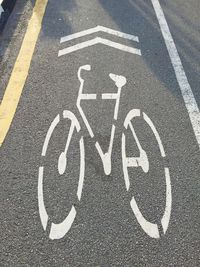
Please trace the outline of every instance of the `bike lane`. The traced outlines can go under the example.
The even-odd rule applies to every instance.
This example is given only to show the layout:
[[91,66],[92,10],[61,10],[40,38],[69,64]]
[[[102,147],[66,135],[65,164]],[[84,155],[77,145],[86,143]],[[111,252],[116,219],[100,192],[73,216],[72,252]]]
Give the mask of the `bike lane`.
[[[140,1],[126,1],[122,3],[114,1],[59,1],[59,5],[53,1],[49,1],[32,61],[30,71],[11,128],[1,149],[1,183],[2,199],[1,204],[2,224],[2,262],[6,265],[59,266],[198,266],[199,234],[199,149],[191,125],[155,14],[150,0],[144,7]],[[139,168],[130,169],[131,183],[130,192],[127,193],[123,176],[121,149],[121,137],[124,130],[123,123],[128,112],[133,108],[143,110],[153,122],[161,138],[166,154],[164,162],[160,160],[159,150],[151,131],[142,120],[137,119],[134,125],[139,139],[148,156],[151,169],[147,175]],[[101,94],[116,92],[116,88],[109,76],[109,72],[125,76],[128,81],[122,90],[119,106],[119,111],[112,155],[112,172],[108,177],[104,174],[102,162],[77,109],[76,104],[80,83],[77,76],[78,67],[86,64],[91,64],[91,71],[83,74],[85,79],[84,89],[86,93],[97,93],[97,100],[83,101],[83,109],[101,145],[105,149],[109,142],[114,106],[112,100],[102,101]],[[54,118],[65,109],[72,111],[80,122],[85,145],[85,180],[80,204],[73,197],[77,184],[76,178],[79,167],[79,156],[78,135],[73,140],[69,151],[70,167],[68,175],[60,176],[57,171],[58,158],[65,145],[67,124],[58,127],[58,133],[53,136],[47,158],[41,159],[42,148],[47,131]],[[133,193],[143,213],[148,220],[158,224],[164,212],[166,183],[162,171],[163,164],[169,167],[172,187],[172,208],[169,226],[166,233],[158,239],[151,238],[140,227],[130,207],[130,201]],[[52,220],[57,223],[62,221],[70,210],[72,204],[76,205],[77,215],[70,231],[60,240],[49,240],[50,225],[47,225],[47,231],[43,230],[39,215],[37,191],[38,183],[38,169],[42,163],[47,169],[44,181],[44,194],[46,206]],[[99,44],[65,55],[58,57],[59,50],[90,40],[98,36],[134,48],[141,50],[142,56],[121,51],[105,45]],[[92,28],[101,25],[112,29],[139,37],[139,43],[101,32],[86,36],[60,44],[60,37]],[[138,150],[129,132],[127,152],[138,157]]]

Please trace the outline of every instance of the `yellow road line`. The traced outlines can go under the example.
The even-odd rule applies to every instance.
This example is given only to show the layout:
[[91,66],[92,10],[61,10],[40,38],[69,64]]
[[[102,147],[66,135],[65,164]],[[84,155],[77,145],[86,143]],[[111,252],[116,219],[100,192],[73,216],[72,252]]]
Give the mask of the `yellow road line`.
[[11,76],[5,91],[0,107],[0,147],[1,147],[12,122],[15,113],[20,99],[21,94],[27,78],[32,58],[37,40],[41,29],[42,23],[48,0],[37,0],[34,7],[32,16],[29,22],[25,36],[17,58],[11,74]]

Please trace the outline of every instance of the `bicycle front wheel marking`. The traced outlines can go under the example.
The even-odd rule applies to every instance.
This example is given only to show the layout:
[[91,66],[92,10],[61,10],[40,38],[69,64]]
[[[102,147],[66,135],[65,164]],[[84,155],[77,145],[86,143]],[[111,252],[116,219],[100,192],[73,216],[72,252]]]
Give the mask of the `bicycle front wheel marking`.
[[[143,112],[143,113],[138,109],[132,109],[127,115],[124,124],[126,131],[130,127],[133,136],[135,140],[140,151],[140,157],[126,157],[126,137],[124,133],[122,135],[122,159],[123,169],[125,184],[127,191],[129,191],[130,185],[130,181],[128,172],[128,168],[135,167],[141,167],[146,174],[148,172],[148,168],[146,167],[148,164],[148,158],[146,158],[146,152],[142,148],[133,127],[131,120],[134,118],[141,116],[151,129],[155,137],[159,147],[160,153],[163,158],[165,157],[165,153],[163,145],[160,137],[153,123],[149,117]],[[153,238],[160,238],[159,229],[158,224],[152,223],[145,219],[138,206],[134,196],[133,196],[130,203],[132,210],[135,215],[138,222],[147,235]],[[170,219],[172,204],[172,200],[171,185],[169,169],[165,166],[164,171],[166,186],[166,202],[164,214],[161,219],[160,222],[163,229],[163,233],[165,234],[168,228]]]
[[[56,224],[52,222],[51,224],[49,236],[50,240],[63,238],[70,229],[73,223],[77,213],[73,204],[71,209],[65,219],[60,223]],[[49,218],[45,205],[44,198],[44,194],[43,190],[44,184],[43,177],[44,179],[44,166],[39,167],[38,182],[38,199],[39,213],[41,221],[44,231],[46,231]],[[77,197],[80,202],[81,197],[84,179],[85,169],[85,156],[84,141],[82,136],[79,141],[80,157],[80,168],[78,185],[77,192]],[[73,113],[67,110],[63,111],[63,119],[68,119],[72,122],[67,140],[66,148],[69,144],[75,128],[78,133],[81,130],[80,125],[77,119]],[[60,121],[60,115],[57,115],[51,124],[47,132],[44,143],[42,151],[42,157],[45,157],[48,149],[49,142],[53,133]],[[67,149],[66,152],[67,154]]]

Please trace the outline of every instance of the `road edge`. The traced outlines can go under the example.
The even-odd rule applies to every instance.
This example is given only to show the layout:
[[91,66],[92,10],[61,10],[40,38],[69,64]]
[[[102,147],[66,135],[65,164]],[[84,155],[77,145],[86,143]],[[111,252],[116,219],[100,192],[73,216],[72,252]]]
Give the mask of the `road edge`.
[[199,150],[200,148],[200,113],[198,105],[195,98],[188,80],[183,66],[178,51],[171,33],[164,13],[160,3],[159,0],[151,0],[154,9],[160,28],[162,35],[166,45],[171,62],[176,76],[177,82],[178,82],[185,105],[188,112],[192,127],[198,144]]
[[0,148],[3,143],[11,125],[13,119],[21,96],[28,74],[32,58],[37,40],[42,26],[42,21],[45,13],[48,0],[37,0],[34,7],[32,15],[29,22],[21,47],[13,68],[12,72],[1,103],[0,108]]

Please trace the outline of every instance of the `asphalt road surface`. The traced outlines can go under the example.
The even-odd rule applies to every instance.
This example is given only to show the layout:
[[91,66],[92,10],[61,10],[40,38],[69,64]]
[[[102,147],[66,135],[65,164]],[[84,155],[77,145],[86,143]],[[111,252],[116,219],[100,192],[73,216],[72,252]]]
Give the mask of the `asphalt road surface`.
[[198,0],[187,1],[129,0],[120,1],[108,0],[63,0],[57,1],[47,0],[29,1],[18,1],[1,37],[0,90],[0,229],[0,266],[80,266],[103,267],[113,266],[132,267],[147,267],[175,266],[196,267],[200,266],[200,88],[200,4]]

